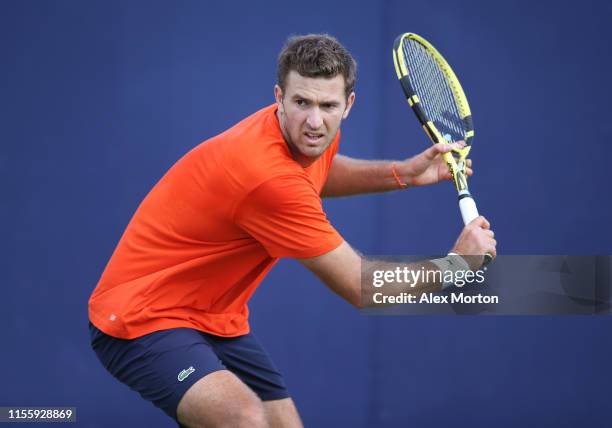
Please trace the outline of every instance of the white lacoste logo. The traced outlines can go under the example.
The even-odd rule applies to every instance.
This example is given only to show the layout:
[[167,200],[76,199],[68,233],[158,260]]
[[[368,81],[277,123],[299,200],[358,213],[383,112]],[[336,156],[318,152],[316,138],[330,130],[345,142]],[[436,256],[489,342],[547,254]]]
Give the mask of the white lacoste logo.
[[178,381],[181,382],[185,380],[188,376],[194,372],[195,372],[195,370],[193,366],[191,366],[187,369],[185,369],[180,372],[177,377]]

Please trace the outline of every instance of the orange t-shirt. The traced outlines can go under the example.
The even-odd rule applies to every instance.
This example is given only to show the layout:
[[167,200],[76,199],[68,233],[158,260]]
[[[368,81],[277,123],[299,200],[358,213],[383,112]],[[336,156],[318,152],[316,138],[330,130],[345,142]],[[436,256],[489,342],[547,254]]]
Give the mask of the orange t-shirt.
[[260,282],[280,257],[308,258],[327,253],[344,241],[327,219],[319,196],[339,145],[339,133],[324,154],[306,169],[294,161],[279,127],[274,104],[257,112],[223,133],[204,142],[182,157],[154,187],[141,204],[128,225],[89,301],[89,316],[92,323],[111,336],[130,339],[160,330],[181,327],[192,328],[221,336],[238,336],[249,332],[247,302]]

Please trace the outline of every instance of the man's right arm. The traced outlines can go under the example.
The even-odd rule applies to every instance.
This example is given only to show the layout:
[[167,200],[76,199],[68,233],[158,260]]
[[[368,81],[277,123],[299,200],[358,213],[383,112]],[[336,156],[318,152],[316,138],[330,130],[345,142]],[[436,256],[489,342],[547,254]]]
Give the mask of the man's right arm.
[[[334,292],[355,307],[364,307],[363,302],[371,301],[368,294],[374,291],[369,287],[362,288],[362,264],[367,261],[368,270],[387,270],[395,268],[399,264],[373,260],[366,260],[350,246],[347,242],[343,242],[340,246],[320,256],[297,260],[311,271]],[[461,255],[487,254],[496,255],[496,242],[490,229],[488,221],[482,217],[478,217],[464,228],[451,252]],[[419,294],[426,292],[439,291],[442,286],[441,282],[427,282],[422,280],[417,283],[397,287],[393,287],[397,293],[408,292]],[[423,268],[430,270],[439,270],[438,265],[428,260],[401,265],[411,270],[417,271]],[[477,270],[482,263],[482,256],[470,256],[465,258],[472,270]]]
[[334,292],[351,304],[356,307],[361,307],[361,269],[362,257],[345,241],[332,251],[316,257],[298,260],[313,273]]

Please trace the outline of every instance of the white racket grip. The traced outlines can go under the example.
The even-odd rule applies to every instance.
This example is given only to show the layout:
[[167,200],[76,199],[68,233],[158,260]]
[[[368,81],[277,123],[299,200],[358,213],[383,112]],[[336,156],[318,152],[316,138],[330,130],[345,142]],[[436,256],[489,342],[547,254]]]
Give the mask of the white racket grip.
[[[468,194],[460,195],[459,204],[460,209],[463,220],[465,225],[469,223],[479,216],[479,215],[474,199]],[[494,258],[489,254],[484,254],[483,267],[489,264]]]
[[459,205],[464,224],[466,225],[479,216],[478,210],[475,203],[474,199],[469,195],[462,195],[459,201]]

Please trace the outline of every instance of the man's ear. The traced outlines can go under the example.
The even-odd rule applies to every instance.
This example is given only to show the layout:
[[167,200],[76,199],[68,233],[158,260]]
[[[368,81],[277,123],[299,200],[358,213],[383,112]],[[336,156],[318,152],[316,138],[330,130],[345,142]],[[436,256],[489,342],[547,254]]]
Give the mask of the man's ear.
[[345,119],[347,118],[349,114],[354,102],[356,97],[355,92],[351,92],[347,99],[347,105],[344,111],[342,118]]
[[279,110],[282,114],[284,111],[284,106],[282,102],[283,100],[283,92],[279,85],[275,83],[274,90],[274,96]]

